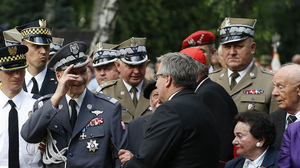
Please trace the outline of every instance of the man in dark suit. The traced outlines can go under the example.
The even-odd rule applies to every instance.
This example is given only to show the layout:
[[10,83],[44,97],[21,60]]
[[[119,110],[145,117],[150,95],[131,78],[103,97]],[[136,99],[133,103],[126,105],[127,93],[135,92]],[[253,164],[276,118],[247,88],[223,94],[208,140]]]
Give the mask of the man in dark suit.
[[219,139],[216,129],[216,123],[209,109],[202,103],[198,99],[194,92],[195,87],[198,74],[197,66],[192,58],[184,54],[178,53],[169,53],[159,57],[160,63],[157,73],[154,78],[156,81],[156,85],[159,92],[159,99],[164,103],[157,108],[150,121],[145,137],[140,146],[139,154],[134,156],[129,151],[123,150],[119,150],[119,157],[124,167],[136,168],[145,167],[149,168],[164,167],[170,167],[175,168],[183,167],[188,168],[205,167],[213,168],[217,166],[218,162]]
[[113,158],[112,152],[116,154],[120,148],[127,148],[127,133],[125,125],[121,117],[121,105],[117,100],[101,93],[93,93],[86,89],[86,85],[88,77],[87,72],[87,67],[88,61],[85,53],[87,46],[84,42],[76,41],[66,45],[53,56],[49,63],[49,67],[54,67],[59,84],[56,91],[53,95],[49,95],[39,98],[34,106],[32,115],[23,126],[21,132],[22,136],[28,143],[39,142],[47,135],[47,142],[43,160],[47,167],[99,167],[112,168],[121,164],[117,157]]
[[281,143],[285,129],[288,127],[288,124],[299,121],[300,115],[299,110],[300,112],[300,79],[299,77],[300,65],[296,64],[289,64],[284,66],[278,70],[275,74],[273,79],[274,89],[271,95],[275,96],[278,103],[280,109],[277,110],[270,115],[275,125],[276,131],[276,139],[274,145],[277,150],[280,150]]
[[[138,154],[138,151],[140,147],[141,142],[144,138],[149,122],[153,114],[147,114],[149,115],[144,115],[137,118],[129,122],[128,127],[129,151],[130,150],[134,155]],[[156,82],[153,80],[151,80],[147,85],[144,90],[144,94],[143,94],[146,99],[150,99],[150,102],[151,110],[154,112],[156,109],[161,103],[159,99],[158,98],[158,90],[155,85],[156,85]]]
[[26,58],[29,65],[26,70],[25,79],[23,84],[23,88],[26,92],[42,96],[47,94],[51,94],[55,92],[57,85],[57,80],[54,72],[47,67],[47,63],[49,58],[50,46],[52,42],[52,27],[46,23],[46,20],[39,20],[22,25],[15,28],[21,33],[22,44],[27,46],[29,50],[26,54]]
[[219,135],[222,139],[220,142],[219,167],[224,167],[226,162],[233,159],[233,147],[232,142],[234,138],[233,132],[235,124],[233,118],[238,113],[237,108],[234,102],[230,96],[222,86],[210,80],[208,76],[208,68],[206,65],[206,58],[202,51],[198,48],[187,48],[181,51],[181,53],[185,53],[195,59],[198,67],[198,78],[197,87],[195,91],[197,96],[199,100],[207,106],[214,116],[217,122],[217,127]]

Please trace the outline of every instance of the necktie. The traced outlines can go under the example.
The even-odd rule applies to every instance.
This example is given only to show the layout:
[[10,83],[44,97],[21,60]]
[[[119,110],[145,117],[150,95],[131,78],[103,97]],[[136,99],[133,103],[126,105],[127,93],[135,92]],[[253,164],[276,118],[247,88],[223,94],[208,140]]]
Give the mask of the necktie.
[[136,95],[137,89],[136,87],[132,87],[130,90],[131,93],[132,91],[133,95],[133,102],[136,108],[138,102],[137,99]]
[[74,128],[77,118],[77,113],[76,106],[77,104],[75,100],[73,99],[72,98],[69,102],[69,104],[71,107],[71,111],[72,113],[70,122],[71,124],[72,130]]
[[297,119],[297,117],[293,115],[289,115],[287,119],[288,125],[296,121]]
[[11,105],[11,109],[9,113],[9,126],[8,124],[9,132],[9,168],[19,168],[19,140],[18,121],[18,114],[16,108],[15,110],[15,105],[13,101],[11,100],[10,100],[7,102]]
[[237,83],[235,79],[238,77],[239,77],[239,73],[235,72],[234,71],[231,75],[231,83],[230,88],[231,90],[235,87]]
[[36,80],[33,76],[32,79],[31,79],[33,83],[33,87],[32,88],[31,93],[36,94],[38,94],[39,90],[38,89],[38,85]]

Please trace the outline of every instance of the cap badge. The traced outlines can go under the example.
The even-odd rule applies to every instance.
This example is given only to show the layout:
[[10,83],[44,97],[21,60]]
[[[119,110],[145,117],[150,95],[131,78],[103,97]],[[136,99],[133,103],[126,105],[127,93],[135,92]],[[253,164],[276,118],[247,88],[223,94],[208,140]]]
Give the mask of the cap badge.
[[8,50],[11,56],[12,56],[16,55],[17,51],[17,47],[15,46],[13,47],[8,47]]
[[137,42],[135,38],[133,36],[131,39],[131,47],[136,47],[137,46]]
[[39,23],[40,27],[45,28],[46,28],[46,20],[42,19],[43,20],[39,20]]
[[225,26],[230,26],[230,22],[229,18],[226,18],[225,21]]
[[193,38],[192,37],[189,41],[188,39],[188,43],[191,45],[195,45],[196,44]]
[[89,149],[89,152],[95,152],[98,148],[99,143],[96,142],[96,140],[90,140],[90,142],[87,142],[87,147],[85,147]]
[[79,49],[79,47],[77,43],[72,44],[70,46],[70,50],[72,54],[76,57],[78,57]]

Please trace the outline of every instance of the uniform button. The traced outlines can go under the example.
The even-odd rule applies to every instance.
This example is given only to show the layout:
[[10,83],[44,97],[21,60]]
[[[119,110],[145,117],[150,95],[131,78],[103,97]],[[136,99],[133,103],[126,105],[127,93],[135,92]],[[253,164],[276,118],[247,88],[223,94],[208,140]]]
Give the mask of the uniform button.
[[69,153],[69,156],[72,157],[73,157],[73,153]]
[[66,134],[65,133],[62,129],[62,134]]
[[46,114],[46,118],[49,119],[50,119],[50,114]]
[[91,132],[90,136],[93,137],[93,134]]
[[58,126],[56,125],[53,127],[58,128]]
[[252,100],[254,100],[253,96],[251,99]]

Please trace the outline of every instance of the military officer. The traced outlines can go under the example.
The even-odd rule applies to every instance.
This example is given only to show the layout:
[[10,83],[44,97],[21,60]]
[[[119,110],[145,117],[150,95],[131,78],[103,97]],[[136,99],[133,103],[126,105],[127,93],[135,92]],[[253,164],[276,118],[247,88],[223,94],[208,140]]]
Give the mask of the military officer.
[[57,89],[53,95],[45,96],[38,99],[34,106],[33,113],[29,120],[24,124],[21,133],[22,136],[28,143],[39,142],[47,135],[46,148],[43,158],[44,163],[49,167],[92,167],[111,168],[121,163],[117,157],[113,158],[112,153],[116,153],[120,149],[128,146],[127,137],[127,131],[124,123],[121,117],[121,105],[116,99],[100,93],[93,93],[86,89],[87,77],[87,67],[88,61],[85,53],[87,46],[84,42],[76,41],[66,45],[57,52],[49,62],[49,67],[53,67],[56,73],[57,78],[59,82]]
[[26,58],[29,65],[26,70],[25,79],[23,85],[23,89],[27,92],[38,95],[42,96],[48,94],[54,93],[57,86],[57,82],[56,77],[53,71],[46,67],[49,58],[50,46],[52,42],[52,27],[45,22],[47,21],[42,19],[42,20],[32,22],[16,27],[16,28],[21,34],[22,44],[27,46],[29,49],[26,54]]
[[118,45],[117,49],[117,53],[119,58],[115,63],[117,67],[121,74],[121,78],[117,80],[111,81],[105,83],[100,85],[101,89],[103,93],[115,98],[121,103],[122,107],[122,116],[126,125],[133,119],[139,116],[153,113],[150,109],[150,105],[148,100],[142,96],[143,91],[148,83],[148,81],[145,77],[146,68],[150,61],[148,58],[145,45],[146,38],[139,38],[133,37],[125,41]]
[[[93,64],[94,71],[97,82],[100,86],[103,83],[108,82],[106,81],[116,80],[120,78],[120,73],[114,63],[117,59],[117,51],[111,48],[118,46],[116,45],[104,43],[99,42],[96,46],[92,54]],[[100,91],[102,87],[98,86],[98,91]]]
[[35,99],[31,98],[31,95],[22,90],[22,84],[24,80],[25,73],[25,69],[28,65],[26,59],[24,55],[28,50],[27,46],[21,45],[11,45],[8,47],[4,47],[0,49],[0,77],[2,81],[2,87],[0,91],[0,121],[1,125],[0,134],[0,167],[13,168],[25,168],[42,167],[41,161],[41,155],[38,149],[38,144],[30,144],[25,141],[20,135],[20,131],[22,126],[28,118],[29,112],[32,108],[35,101]]
[[222,55],[227,66],[227,68],[222,70],[212,72],[209,76],[214,81],[223,86],[235,102],[239,112],[255,109],[269,114],[278,109],[278,105],[275,99],[272,95],[273,84],[272,83],[274,72],[267,69],[260,69],[253,64],[253,57],[256,48],[256,44],[254,41],[254,27],[257,19],[231,18],[225,18],[220,27],[220,42],[222,46]]

